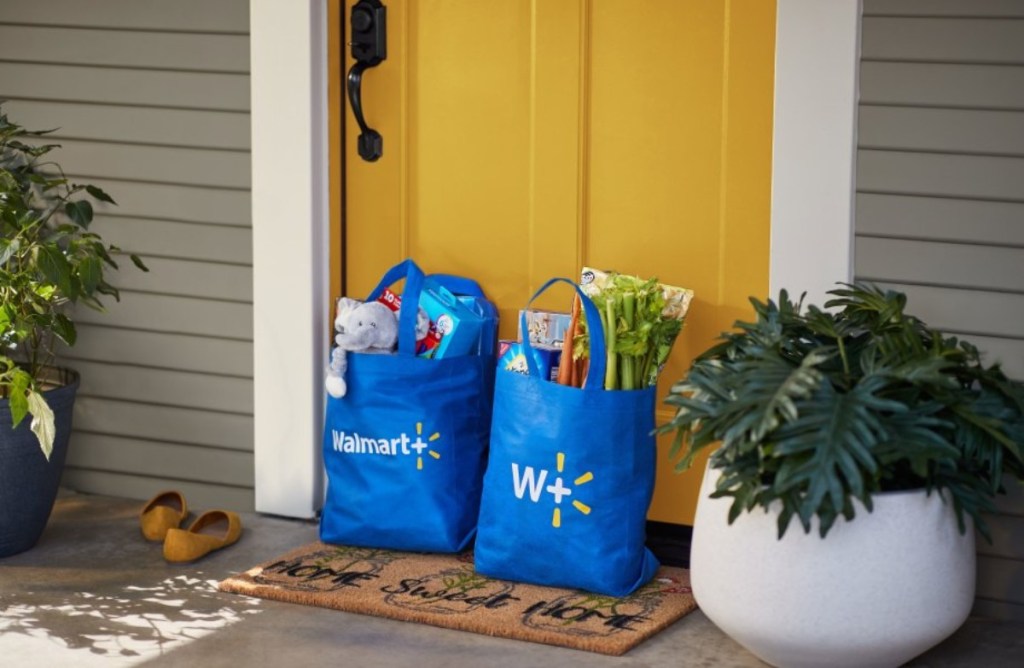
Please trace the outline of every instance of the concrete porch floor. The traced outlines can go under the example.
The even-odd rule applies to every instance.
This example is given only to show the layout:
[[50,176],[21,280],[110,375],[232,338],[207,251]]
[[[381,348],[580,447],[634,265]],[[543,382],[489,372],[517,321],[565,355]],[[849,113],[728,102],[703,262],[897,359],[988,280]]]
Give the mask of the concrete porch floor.
[[[275,666],[299,667],[335,664],[354,667],[405,666],[455,668],[486,665],[497,668],[549,665],[564,667],[625,667],[657,666],[741,668],[765,666],[722,633],[698,610],[621,657],[614,657],[303,606],[242,597],[216,591],[215,582],[317,538],[316,523],[249,514],[242,515],[245,531],[239,543],[188,566],[165,563],[160,544],[145,542],[138,529],[137,514],[142,503],[116,498],[69,493],[61,495],[43,538],[33,550],[0,561],[0,666],[41,668],[90,666],[105,667],[142,665],[162,667]],[[912,666],[989,668],[1024,666],[1024,624],[971,619],[950,639],[913,662]]]

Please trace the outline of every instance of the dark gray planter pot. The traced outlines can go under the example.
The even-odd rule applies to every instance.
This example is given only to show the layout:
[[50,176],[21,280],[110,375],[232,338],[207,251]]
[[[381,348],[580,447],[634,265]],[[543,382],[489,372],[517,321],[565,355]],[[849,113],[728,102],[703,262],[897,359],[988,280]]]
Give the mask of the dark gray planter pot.
[[53,450],[49,462],[45,458],[34,433],[30,429],[31,415],[27,415],[15,430],[11,428],[12,419],[8,399],[0,399],[0,559],[29,549],[35,545],[44,530],[55,500],[65,460],[72,424],[72,410],[79,383],[79,374],[69,370],[61,370],[68,378],[68,384],[42,393],[54,413],[56,433]]

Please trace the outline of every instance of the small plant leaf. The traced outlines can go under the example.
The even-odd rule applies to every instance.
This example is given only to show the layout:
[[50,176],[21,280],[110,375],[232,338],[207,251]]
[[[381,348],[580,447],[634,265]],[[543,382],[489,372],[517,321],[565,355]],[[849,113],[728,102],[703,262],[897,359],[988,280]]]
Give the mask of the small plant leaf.
[[95,291],[97,286],[102,278],[102,267],[101,262],[96,256],[88,256],[83,258],[78,267],[79,280],[81,281],[84,294],[90,295]]
[[130,258],[136,267],[145,272],[149,272],[148,268],[143,262],[140,257],[135,254],[130,254]]
[[65,211],[69,218],[76,224],[83,228],[88,228],[93,219],[93,209],[91,204],[85,200],[73,202],[67,202],[65,206]]
[[53,331],[63,342],[69,346],[75,345],[77,334],[75,326],[69,318],[62,314],[56,314],[53,323]]
[[91,185],[86,185],[86,191],[97,200],[100,201],[116,205],[116,202],[104,191],[98,187]]
[[33,416],[30,426],[31,431],[36,435],[43,452],[48,462],[52,453],[56,432],[53,412],[41,394],[30,390],[28,394],[28,409]]
[[5,238],[0,240],[0,267],[1,269],[20,248],[20,242],[17,238],[10,240]]
[[56,285],[64,293],[70,295],[72,290],[71,283],[70,266],[66,258],[56,247],[44,246],[39,249],[38,259],[41,271],[48,281]]
[[20,369],[14,368],[11,375],[11,380],[9,401],[12,418],[12,428],[16,428],[21,422],[25,416],[29,408],[28,400],[26,394],[31,382],[31,378],[28,373]]

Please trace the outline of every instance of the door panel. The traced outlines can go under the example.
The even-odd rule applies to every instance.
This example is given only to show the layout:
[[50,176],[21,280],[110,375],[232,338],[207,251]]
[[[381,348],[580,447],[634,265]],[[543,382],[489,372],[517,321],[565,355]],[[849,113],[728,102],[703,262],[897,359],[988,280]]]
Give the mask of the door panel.
[[[761,1],[599,0],[388,0],[388,60],[363,75],[363,104],[368,123],[384,136],[384,156],[374,164],[361,161],[354,146],[359,131],[349,112],[345,118],[344,282],[347,294],[365,295],[386,267],[409,255],[428,269],[477,277],[500,307],[502,337],[515,337],[515,315],[535,288],[552,275],[577,276],[582,264],[648,276],[696,290],[691,316],[663,376],[659,397],[683,374],[692,358],[738,317],[750,317],[747,296],[767,293],[775,4]],[[700,471],[674,476],[663,438],[651,520],[692,524]],[[541,305],[565,310],[567,300],[555,294]],[[659,408],[659,423],[668,420],[672,412]]]

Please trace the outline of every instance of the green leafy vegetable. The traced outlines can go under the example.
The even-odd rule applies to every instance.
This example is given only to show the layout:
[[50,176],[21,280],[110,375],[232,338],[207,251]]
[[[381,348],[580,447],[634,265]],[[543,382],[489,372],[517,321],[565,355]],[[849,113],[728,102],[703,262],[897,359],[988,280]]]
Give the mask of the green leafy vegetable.
[[[607,356],[604,387],[608,390],[628,390],[644,388],[656,384],[659,370],[668,358],[675,340],[680,332],[692,292],[659,284],[656,278],[645,280],[629,275],[600,272],[585,268],[584,275],[595,275],[595,279],[584,286],[584,290],[592,299],[600,312],[605,338]],[[581,332],[574,342],[574,358],[578,359],[588,354],[589,340],[585,319],[580,319]],[[674,296],[670,302],[667,294]]]

